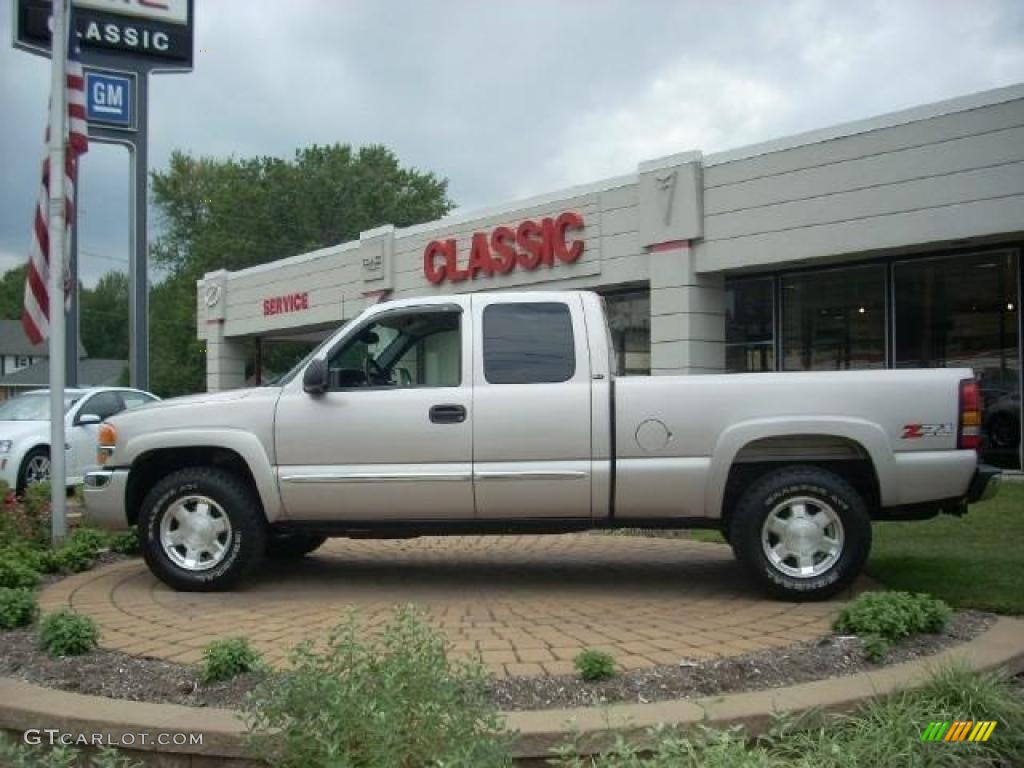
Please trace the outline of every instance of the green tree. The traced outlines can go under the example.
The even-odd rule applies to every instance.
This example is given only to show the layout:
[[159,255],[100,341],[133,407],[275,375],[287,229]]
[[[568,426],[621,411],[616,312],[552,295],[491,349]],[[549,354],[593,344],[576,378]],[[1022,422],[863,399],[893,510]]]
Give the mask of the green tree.
[[403,168],[392,151],[377,145],[357,149],[337,144],[299,149],[291,161],[270,157],[220,160],[174,152],[166,171],[152,173],[153,199],[161,218],[162,232],[150,250],[153,260],[166,270],[168,277],[152,290],[151,380],[154,391],[165,396],[204,390],[204,347],[196,338],[196,282],[206,272],[223,268],[235,270],[357,238],[361,231],[386,223],[407,226],[440,217],[452,209],[445,180],[427,172]]
[[21,319],[24,298],[26,265],[22,264],[5,272],[0,278],[0,319]]
[[80,292],[80,330],[82,342],[91,358],[127,359],[129,350],[128,327],[128,276],[124,273],[112,271],[102,276],[94,289],[83,288]]

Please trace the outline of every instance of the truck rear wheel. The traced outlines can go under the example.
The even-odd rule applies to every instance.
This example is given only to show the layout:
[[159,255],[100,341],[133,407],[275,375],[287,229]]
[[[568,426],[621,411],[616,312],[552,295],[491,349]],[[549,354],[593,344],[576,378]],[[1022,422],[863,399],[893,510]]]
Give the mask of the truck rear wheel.
[[853,486],[834,473],[814,466],[792,466],[769,473],[761,478],[743,494],[732,519],[729,538],[738,560],[759,583],[775,596],[791,600],[818,600],[827,598],[846,587],[860,574],[869,553],[872,535],[870,517],[863,499]]
[[177,471],[160,480],[145,497],[140,513],[139,528],[143,554],[150,569],[160,580],[179,591],[216,591],[229,588],[250,572],[260,561],[266,548],[267,530],[260,504],[248,487],[234,475],[221,469],[194,467]]

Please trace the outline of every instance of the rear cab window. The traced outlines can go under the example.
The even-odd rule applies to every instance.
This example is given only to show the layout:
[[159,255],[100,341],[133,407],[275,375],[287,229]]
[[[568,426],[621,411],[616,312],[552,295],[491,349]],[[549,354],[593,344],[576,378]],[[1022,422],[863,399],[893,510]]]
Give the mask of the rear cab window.
[[483,363],[485,380],[491,384],[558,383],[568,381],[574,376],[576,368],[575,346],[571,315],[567,305],[559,302],[525,302],[487,305],[483,312]]

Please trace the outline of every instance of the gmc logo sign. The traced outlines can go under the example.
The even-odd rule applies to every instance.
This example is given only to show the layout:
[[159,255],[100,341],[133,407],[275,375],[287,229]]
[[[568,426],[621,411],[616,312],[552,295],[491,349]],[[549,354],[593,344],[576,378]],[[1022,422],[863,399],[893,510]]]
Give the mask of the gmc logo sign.
[[309,308],[308,292],[300,292],[265,299],[263,303],[263,314],[266,316],[305,310]]
[[579,213],[569,211],[554,218],[547,217],[538,222],[531,220],[524,221],[514,230],[507,226],[500,226],[489,232],[477,232],[472,235],[470,251],[464,267],[460,267],[456,239],[434,240],[426,246],[423,256],[424,275],[429,282],[436,285],[448,280],[454,283],[476,279],[481,274],[488,277],[509,273],[517,269],[532,271],[544,266],[551,267],[558,263],[573,263],[581,257],[585,246],[582,240],[570,238],[570,233],[584,229],[584,219]]

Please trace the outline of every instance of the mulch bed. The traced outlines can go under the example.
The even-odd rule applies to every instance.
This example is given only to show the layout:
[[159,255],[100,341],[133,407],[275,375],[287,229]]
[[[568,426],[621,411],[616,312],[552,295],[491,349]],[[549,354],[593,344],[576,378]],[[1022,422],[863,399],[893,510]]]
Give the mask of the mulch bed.
[[997,617],[991,614],[966,611],[956,614],[944,633],[911,637],[894,646],[882,664],[866,660],[859,638],[852,636],[827,636],[815,641],[805,641],[789,647],[700,662],[681,661],[680,666],[661,666],[625,673],[606,681],[586,683],[571,675],[536,678],[511,678],[495,682],[493,697],[502,710],[519,710],[594,706],[620,702],[644,703],[773,688],[862,672],[928,655],[974,638],[994,623]]
[[[649,702],[777,687],[874,669],[880,666],[865,659],[859,638],[829,636],[816,641],[724,659],[693,662],[682,660],[678,666],[662,666],[621,674],[608,681],[586,683],[572,675],[510,678],[493,682],[492,701],[503,711],[600,705],[619,702]],[[243,675],[228,682],[206,685],[200,681],[198,667],[101,649],[80,657],[51,658],[39,646],[35,628],[0,632],[0,674],[62,690],[129,700],[217,707],[237,707],[261,680],[258,674]],[[995,615],[964,611],[956,615],[945,633],[913,637],[892,648],[884,663],[897,663],[930,654],[973,638],[995,622]],[[106,563],[121,557],[105,556]]]

